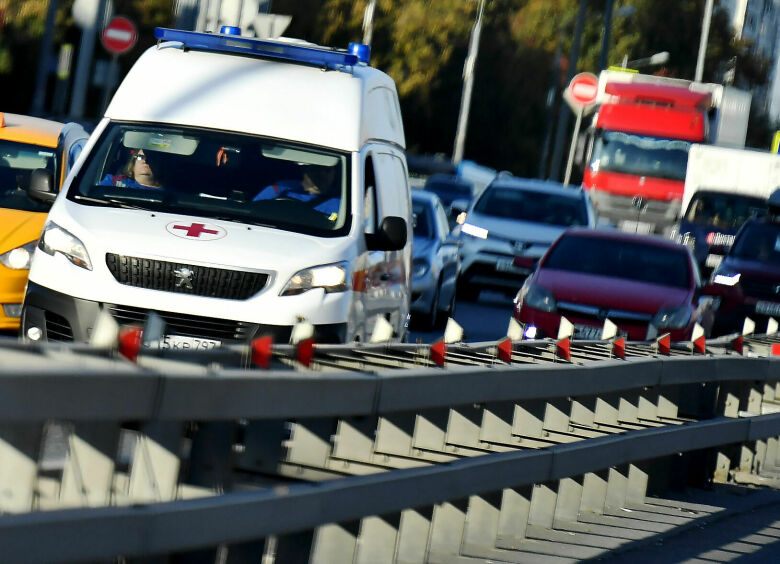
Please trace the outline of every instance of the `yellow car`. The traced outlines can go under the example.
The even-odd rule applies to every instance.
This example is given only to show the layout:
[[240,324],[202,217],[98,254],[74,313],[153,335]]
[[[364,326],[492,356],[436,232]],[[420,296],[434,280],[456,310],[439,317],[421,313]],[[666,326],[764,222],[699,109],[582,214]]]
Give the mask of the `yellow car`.
[[31,172],[36,169],[46,169],[52,173],[59,189],[87,139],[88,135],[81,125],[74,123],[63,123],[10,113],[0,113],[0,332],[16,332],[19,328],[22,304],[31,258],[43,227],[50,204],[45,204],[30,198],[27,192]]

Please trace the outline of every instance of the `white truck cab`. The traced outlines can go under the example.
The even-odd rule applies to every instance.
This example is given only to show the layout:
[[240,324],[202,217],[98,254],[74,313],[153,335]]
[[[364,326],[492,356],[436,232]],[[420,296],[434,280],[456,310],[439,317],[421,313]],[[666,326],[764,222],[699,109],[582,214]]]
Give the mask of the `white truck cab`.
[[[158,43],[143,54],[124,79],[52,207],[32,264],[23,312],[22,335],[29,339],[89,341],[100,310],[106,310],[122,325],[142,323],[151,310],[166,321],[165,347],[208,348],[270,334],[278,343],[289,340],[293,326],[302,319],[312,324],[316,342],[342,342],[368,339],[379,316],[391,322],[396,339],[405,337],[409,305],[411,243],[410,197],[402,120],[395,85],[388,75],[368,65],[368,47],[353,43],[348,52],[282,40],[272,41],[243,38],[235,27],[211,34],[157,28]],[[40,199],[55,199],[51,178],[36,174],[29,193]]]

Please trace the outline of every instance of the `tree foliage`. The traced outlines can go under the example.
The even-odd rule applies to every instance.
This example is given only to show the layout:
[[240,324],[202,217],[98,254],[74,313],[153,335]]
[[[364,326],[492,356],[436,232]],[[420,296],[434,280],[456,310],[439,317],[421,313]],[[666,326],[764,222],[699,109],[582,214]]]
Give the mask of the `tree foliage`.
[[[560,93],[570,72],[569,61],[580,0],[487,0],[468,126],[465,157],[518,174],[536,175],[544,141],[560,103]],[[372,64],[391,74],[397,84],[402,106],[408,147],[411,151],[451,154],[461,101],[463,66],[480,0],[377,0],[372,42]],[[704,0],[616,0],[607,60],[610,65],[664,51],[671,52],[667,66],[648,71],[688,79],[694,76]],[[0,110],[26,112],[31,96],[48,0],[0,0],[0,75],[4,83],[17,86],[0,92]],[[286,35],[341,48],[363,38],[363,17],[367,0],[273,0],[273,12],[294,16]],[[721,83],[730,68],[734,68],[734,84],[748,90],[766,85],[770,64],[751,53],[750,46],[734,40],[725,11],[719,10],[713,15],[703,79]],[[145,49],[154,43],[153,27],[172,25],[175,0],[114,0],[115,13],[129,17],[139,26],[139,40],[133,51],[120,58],[123,74]],[[606,0],[588,0],[577,71],[597,72],[602,45]],[[54,46],[69,42],[77,47],[81,34],[70,16],[73,0],[60,0]],[[768,128],[765,115],[754,115],[749,139],[763,145]],[[96,57],[109,58],[97,44]],[[96,107],[94,87],[91,107]]]

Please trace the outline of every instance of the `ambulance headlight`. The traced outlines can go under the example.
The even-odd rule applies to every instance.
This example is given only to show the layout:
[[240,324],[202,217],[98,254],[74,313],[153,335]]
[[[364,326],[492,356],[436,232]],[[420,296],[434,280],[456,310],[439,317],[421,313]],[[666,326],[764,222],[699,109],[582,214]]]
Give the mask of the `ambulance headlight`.
[[321,288],[327,293],[343,292],[349,290],[348,279],[348,272],[347,263],[338,263],[336,264],[324,265],[302,270],[295,274],[288,282],[285,286],[280,295],[283,296],[298,295],[312,289]]
[[39,241],[38,248],[43,252],[51,256],[60,253],[75,265],[88,270],[92,270],[91,262],[87,250],[81,241],[69,232],[52,222],[48,222],[45,226],[41,237]]
[[31,242],[11,250],[1,255],[0,256],[0,264],[2,264],[6,267],[13,270],[29,270],[31,261],[37,241],[33,241]]

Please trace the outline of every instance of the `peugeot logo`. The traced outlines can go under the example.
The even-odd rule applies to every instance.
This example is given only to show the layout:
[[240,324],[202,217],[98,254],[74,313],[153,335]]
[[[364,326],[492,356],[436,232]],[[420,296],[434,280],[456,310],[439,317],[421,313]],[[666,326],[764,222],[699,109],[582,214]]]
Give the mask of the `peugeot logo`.
[[181,267],[174,270],[174,275],[176,279],[176,288],[183,288],[189,290],[193,289],[192,283],[195,275],[193,271],[186,267]]

